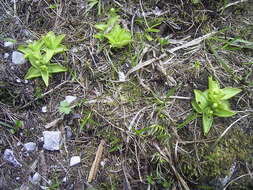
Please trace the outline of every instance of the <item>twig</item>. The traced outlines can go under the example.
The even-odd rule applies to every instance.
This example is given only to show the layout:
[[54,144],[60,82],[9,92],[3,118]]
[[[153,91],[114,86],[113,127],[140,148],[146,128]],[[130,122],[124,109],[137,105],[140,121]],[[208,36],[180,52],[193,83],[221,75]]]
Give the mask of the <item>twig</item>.
[[[219,31],[214,31],[207,34],[196,39],[192,40],[177,47],[167,50],[168,52],[172,54],[177,51],[181,49],[183,49],[191,47],[199,44],[203,41],[207,39],[217,33]],[[140,69],[153,63],[166,57],[167,55],[167,53],[163,53],[160,57],[153,58],[144,62],[142,62],[137,65],[131,69],[130,69],[126,75],[127,78],[131,73],[132,73]],[[164,61],[167,62],[168,62],[168,60]],[[171,58],[168,59],[171,60]]]
[[249,0],[241,0],[231,3],[228,4],[220,9],[220,11],[222,11],[229,7],[240,3],[246,2]]
[[237,180],[239,180],[241,178],[252,175],[250,174],[246,174],[242,175],[230,181],[222,190],[226,190],[228,186]]
[[64,82],[58,85],[54,88],[46,92],[39,97],[36,98],[26,104],[21,107],[19,107],[15,110],[17,110],[23,109],[30,105],[34,102],[40,99],[49,94],[55,90],[59,88],[63,85],[69,82],[70,81],[64,81]]
[[248,114],[246,115],[245,115],[236,120],[231,124],[229,125],[231,126],[227,127],[217,140],[216,140],[211,149],[212,151],[218,143],[222,138],[228,131],[229,129],[239,121],[248,116],[250,115]]
[[98,147],[96,154],[95,160],[93,162],[91,169],[89,173],[88,180],[87,182],[89,183],[94,179],[95,179],[98,169],[99,164],[102,156],[102,154],[104,147],[103,147],[105,143],[104,139],[103,141],[102,139]]

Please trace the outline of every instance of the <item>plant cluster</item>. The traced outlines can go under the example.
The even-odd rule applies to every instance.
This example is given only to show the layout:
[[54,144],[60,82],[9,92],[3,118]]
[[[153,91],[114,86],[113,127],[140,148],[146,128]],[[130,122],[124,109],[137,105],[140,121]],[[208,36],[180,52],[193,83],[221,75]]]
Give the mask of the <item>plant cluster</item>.
[[131,36],[130,32],[120,26],[120,16],[116,14],[116,13],[115,9],[111,9],[108,21],[105,23],[96,24],[95,27],[95,28],[99,30],[100,32],[95,35],[94,37],[100,40],[102,40],[107,39],[109,42],[112,48],[122,48],[130,43],[132,39],[131,40]]
[[223,117],[228,117],[232,116],[236,114],[236,112],[231,110],[230,105],[228,99],[232,98],[232,97],[241,92],[241,89],[235,88],[225,88],[221,89],[219,83],[216,81],[211,78],[213,77],[209,77],[208,80],[208,86],[209,88],[203,92],[199,90],[194,89],[195,98],[196,99],[191,102],[193,107],[196,112],[202,115],[202,121],[204,134],[206,135],[209,131],[212,125],[214,116]]
[[26,46],[21,46],[17,49],[24,53],[24,57],[29,60],[32,66],[31,66],[26,74],[25,78],[30,79],[38,77],[42,77],[43,81],[47,87],[49,83],[49,78],[52,73],[55,73],[64,72],[68,70],[60,64],[51,63],[51,60],[53,56],[59,53],[65,52],[68,49],[63,45],[61,43],[66,35],[60,35],[56,36],[53,32],[48,32],[47,34],[40,39],[27,44]]

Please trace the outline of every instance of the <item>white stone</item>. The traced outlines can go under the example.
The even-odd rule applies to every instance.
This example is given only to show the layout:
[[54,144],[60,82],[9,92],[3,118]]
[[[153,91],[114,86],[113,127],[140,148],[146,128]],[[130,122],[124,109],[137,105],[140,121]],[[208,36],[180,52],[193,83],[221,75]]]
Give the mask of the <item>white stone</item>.
[[9,57],[9,53],[4,53],[4,59],[7,59]]
[[123,82],[126,81],[126,76],[123,72],[119,71],[118,74],[119,77],[119,81]]
[[30,182],[35,185],[38,185],[40,183],[41,179],[41,175],[37,172],[30,178]]
[[16,51],[13,51],[12,56],[12,63],[15,64],[24,64],[26,61],[25,57],[24,59],[24,54],[21,53]]
[[14,43],[12,42],[4,42],[4,47],[13,48],[14,47]]
[[69,104],[76,100],[78,98],[75,96],[66,96],[65,99],[65,101],[69,103]]
[[62,136],[60,131],[44,131],[43,133],[43,137],[44,143],[43,148],[47,150],[53,151],[55,150],[59,150],[61,146]]
[[67,177],[65,176],[62,180],[63,183],[66,183],[67,181]]
[[42,114],[43,113],[46,113],[47,111],[47,106],[43,106],[41,109]]
[[18,83],[21,83],[21,79],[17,78],[19,79],[16,79],[17,84]]
[[37,147],[36,143],[32,142],[29,142],[24,144],[24,148],[27,152],[31,152],[35,151]]
[[11,164],[15,167],[22,167],[22,163],[21,165],[16,159],[12,150],[11,149],[7,149],[4,151],[3,160]]
[[80,163],[81,161],[81,160],[80,156],[73,156],[72,158],[71,156],[70,163],[70,167],[74,166]]

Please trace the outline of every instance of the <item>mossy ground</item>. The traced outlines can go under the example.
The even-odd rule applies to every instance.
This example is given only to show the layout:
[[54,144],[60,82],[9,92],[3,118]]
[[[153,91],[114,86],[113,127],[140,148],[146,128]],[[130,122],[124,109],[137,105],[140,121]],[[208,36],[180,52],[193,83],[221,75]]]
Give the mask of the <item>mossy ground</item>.
[[[8,38],[15,39],[19,45],[28,40],[33,40],[50,31],[60,34],[66,34],[65,44],[69,49],[66,54],[56,57],[55,60],[68,68],[69,72],[52,75],[47,89],[40,78],[27,82],[23,80],[30,63],[22,65],[11,65],[9,59],[0,58],[0,121],[15,127],[15,120],[23,121],[25,125],[12,131],[0,123],[0,149],[2,154],[6,148],[11,148],[24,167],[19,170],[5,163],[1,156],[0,173],[0,190],[17,189],[26,184],[31,189],[41,189],[29,183],[29,176],[36,171],[43,177],[40,185],[53,189],[84,189],[91,187],[98,189],[191,189],[195,190],[210,189],[252,189],[252,148],[253,78],[252,70],[253,46],[238,48],[227,46],[235,38],[253,42],[253,6],[251,1],[228,6],[232,2],[203,0],[196,4],[189,0],[157,1],[99,1],[102,13],[98,16],[98,4],[85,14],[88,4],[83,1],[44,1],[17,1],[13,3],[0,1],[1,44],[0,53],[11,52],[11,50],[3,48],[2,43]],[[192,120],[179,127],[193,111],[190,103],[193,98],[193,89],[207,89],[207,79],[211,74],[224,88],[229,86],[243,89],[242,93],[231,100],[231,107],[239,113],[231,118],[215,118],[214,124],[208,136],[203,135],[200,118]],[[121,17],[121,25],[131,32],[133,41],[123,49],[112,49],[106,41],[99,41],[93,37],[98,31],[94,28],[95,24],[105,21],[111,8],[115,8]],[[65,141],[60,152],[48,152],[43,150],[40,138],[46,124],[60,117],[64,120],[49,130],[60,130],[65,135],[65,126],[71,126],[73,137]],[[96,179],[88,185],[87,178],[99,144],[102,138],[106,143]],[[63,116],[58,109],[59,104],[68,94],[79,97],[70,115]],[[31,141],[38,143],[38,151],[27,156],[21,151],[22,147],[17,145]],[[214,35],[191,46],[171,52],[173,49],[214,31],[218,31]],[[69,167],[69,158],[76,155],[81,156],[81,164],[75,167]],[[155,26],[161,32],[149,32],[148,27]],[[231,125],[231,129],[217,142],[223,131]],[[133,71],[132,69],[155,58],[155,60]],[[220,185],[225,176],[229,178],[227,184]],[[41,113],[41,107],[47,105],[47,113]],[[168,43],[160,44],[162,38],[167,38]],[[127,81],[122,81],[119,76],[123,73]],[[22,79],[18,84],[17,78]]]

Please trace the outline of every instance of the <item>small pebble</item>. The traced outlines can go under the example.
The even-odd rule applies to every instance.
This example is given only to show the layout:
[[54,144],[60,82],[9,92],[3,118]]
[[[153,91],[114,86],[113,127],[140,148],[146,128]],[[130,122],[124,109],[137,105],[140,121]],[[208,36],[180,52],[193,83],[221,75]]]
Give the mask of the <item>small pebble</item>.
[[123,72],[119,71],[118,74],[119,77],[119,81],[123,82],[126,81],[126,76]]
[[4,151],[3,160],[11,164],[15,167],[22,167],[22,163],[21,165],[16,159],[12,150],[11,149],[7,149]]
[[12,63],[14,64],[18,64],[16,65],[20,64],[24,64],[26,61],[25,57],[24,59],[24,54],[16,51],[13,51],[12,56]]
[[29,142],[24,144],[24,148],[27,152],[31,152],[35,151],[37,147],[36,143],[32,142]]
[[29,179],[32,184],[37,185],[40,183],[41,179],[41,175],[37,172],[31,177],[29,178],[31,179]]
[[4,53],[4,59],[7,59],[9,57],[9,53]]
[[80,156],[73,156],[72,158],[71,156],[70,163],[70,167],[74,166],[80,163],[81,161],[81,160]]
[[69,103],[69,104],[76,100],[78,98],[75,96],[66,96],[65,99],[65,101]]
[[43,113],[46,113],[47,111],[47,106],[43,106],[41,109],[42,114]]
[[18,83],[21,83],[21,79],[17,78],[19,79],[16,79],[17,84]]
[[13,48],[14,47],[14,43],[12,42],[4,42],[4,47]]
[[56,150],[60,150],[62,138],[61,132],[59,131],[44,131],[43,134],[44,143],[43,148],[47,150],[53,151]]

